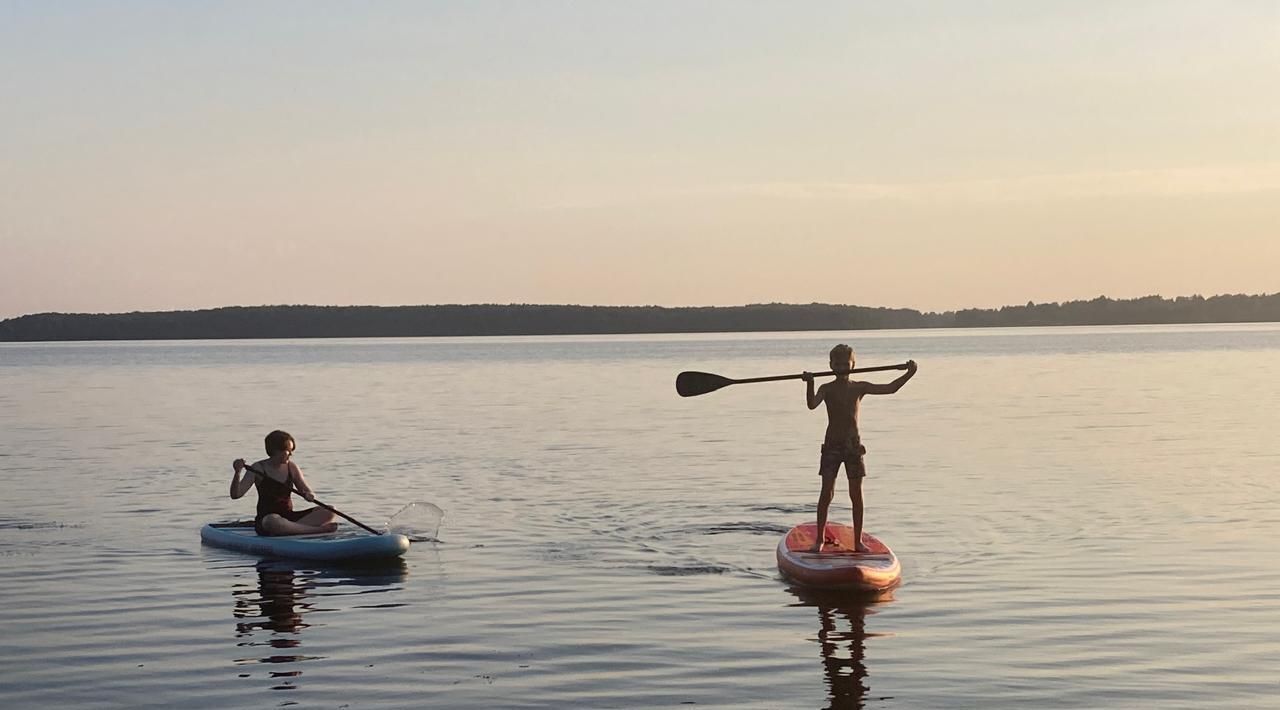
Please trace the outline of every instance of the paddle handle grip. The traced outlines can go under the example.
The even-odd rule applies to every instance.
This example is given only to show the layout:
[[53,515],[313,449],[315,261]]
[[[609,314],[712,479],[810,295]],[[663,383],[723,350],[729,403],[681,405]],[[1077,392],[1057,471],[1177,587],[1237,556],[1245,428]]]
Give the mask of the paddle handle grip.
[[[787,375],[740,379],[733,380],[734,383],[753,383],[799,379],[803,379],[805,374],[795,374],[793,375]],[[908,366],[905,363],[901,364],[850,369],[850,373],[863,373],[893,370],[905,370]],[[836,375],[837,373],[833,371],[810,373],[815,377],[822,377]]]

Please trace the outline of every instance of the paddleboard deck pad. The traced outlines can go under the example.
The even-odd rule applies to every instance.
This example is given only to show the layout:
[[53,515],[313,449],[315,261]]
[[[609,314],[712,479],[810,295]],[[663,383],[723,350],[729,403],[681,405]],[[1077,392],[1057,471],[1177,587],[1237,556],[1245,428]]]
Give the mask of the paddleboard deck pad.
[[864,531],[862,539],[869,552],[855,552],[852,526],[833,523],[826,524],[825,546],[820,554],[811,552],[816,536],[817,527],[815,523],[803,523],[792,528],[779,543],[777,549],[777,562],[780,573],[789,581],[805,587],[873,592],[892,588],[901,581],[901,566],[895,554],[884,542]]

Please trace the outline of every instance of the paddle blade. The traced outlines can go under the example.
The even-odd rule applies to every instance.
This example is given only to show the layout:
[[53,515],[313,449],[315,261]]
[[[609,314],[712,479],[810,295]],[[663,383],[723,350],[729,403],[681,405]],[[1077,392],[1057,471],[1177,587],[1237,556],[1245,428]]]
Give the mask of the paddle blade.
[[676,381],[676,388],[679,395],[683,397],[690,397],[708,393],[717,390],[734,382],[734,380],[710,373],[686,371],[678,374]]
[[407,537],[413,542],[438,541],[438,532],[444,513],[442,509],[429,502],[414,502],[405,506],[388,520],[386,527],[387,531],[394,531]]

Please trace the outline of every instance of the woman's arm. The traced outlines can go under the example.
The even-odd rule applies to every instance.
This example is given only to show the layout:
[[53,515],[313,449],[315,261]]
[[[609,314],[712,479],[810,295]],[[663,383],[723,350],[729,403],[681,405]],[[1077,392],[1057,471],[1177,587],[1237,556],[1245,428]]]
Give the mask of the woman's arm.
[[236,459],[233,463],[233,476],[230,486],[230,497],[233,499],[238,499],[244,496],[253,485],[255,474],[251,471],[242,478],[241,473],[246,467],[244,459]]
[[300,468],[294,462],[290,461],[289,464],[292,470],[292,479],[298,494],[302,496],[307,502],[314,502],[315,497],[314,492],[306,481]]

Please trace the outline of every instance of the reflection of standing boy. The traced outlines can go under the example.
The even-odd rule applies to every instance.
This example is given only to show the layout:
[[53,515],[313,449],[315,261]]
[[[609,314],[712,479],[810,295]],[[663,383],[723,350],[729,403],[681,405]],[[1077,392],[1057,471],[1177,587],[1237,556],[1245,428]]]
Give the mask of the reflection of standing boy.
[[807,407],[812,410],[825,401],[829,420],[822,446],[819,473],[823,480],[817,510],[817,535],[812,551],[821,552],[825,538],[825,528],[829,505],[833,497],[835,481],[840,465],[844,464],[849,485],[856,551],[867,552],[862,540],[864,511],[862,481],[866,474],[863,456],[866,450],[861,442],[858,425],[860,399],[866,394],[894,394],[918,371],[915,361],[907,361],[905,374],[887,384],[876,384],[848,379],[856,361],[852,347],[840,343],[830,351],[830,364],[837,377],[814,390],[814,374],[804,372]]

